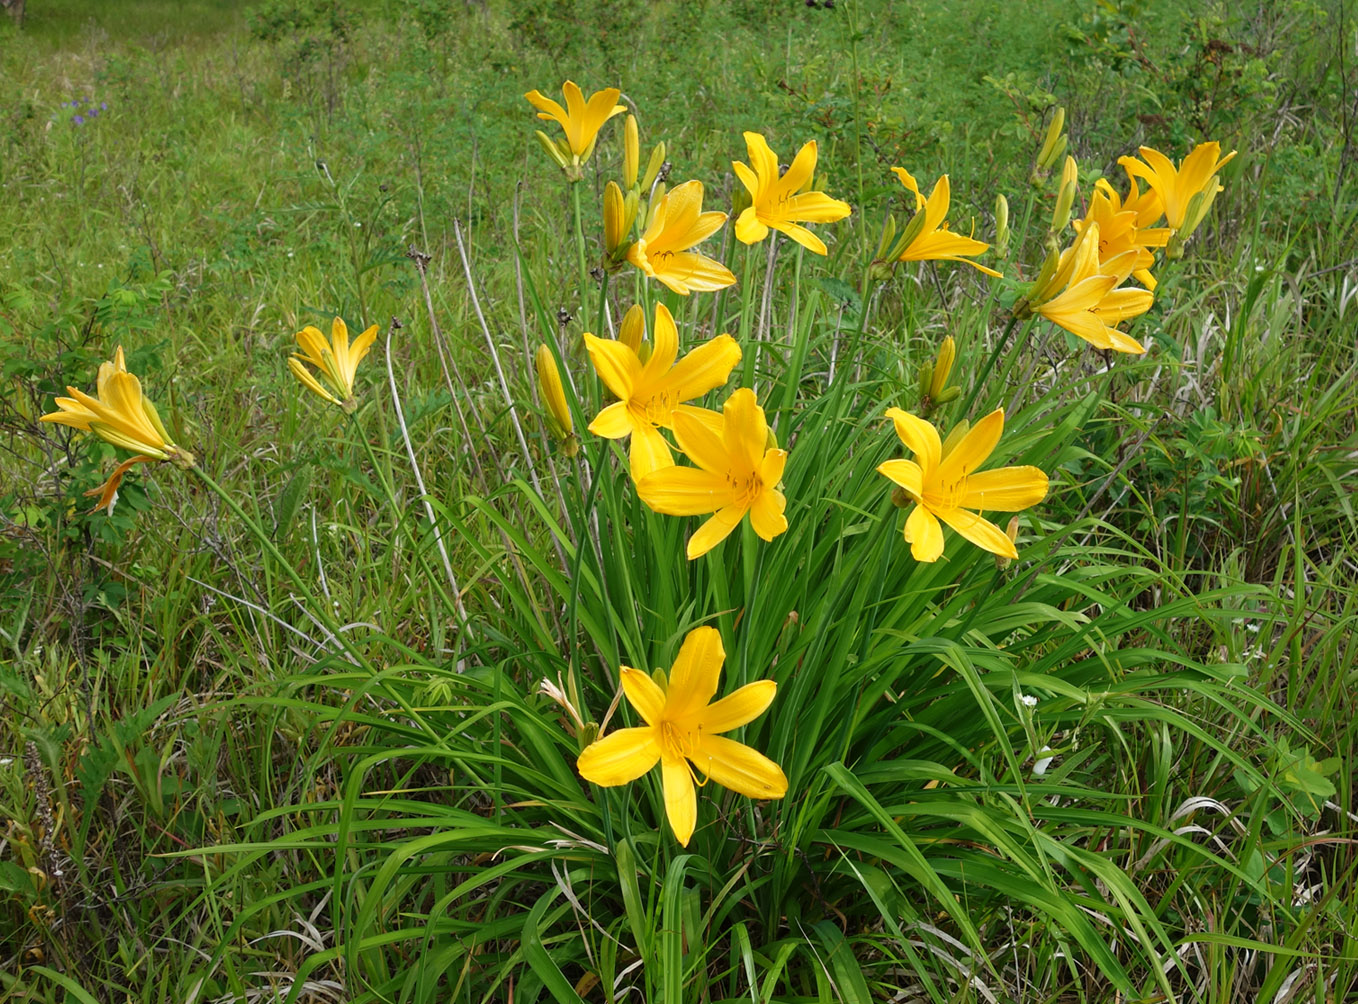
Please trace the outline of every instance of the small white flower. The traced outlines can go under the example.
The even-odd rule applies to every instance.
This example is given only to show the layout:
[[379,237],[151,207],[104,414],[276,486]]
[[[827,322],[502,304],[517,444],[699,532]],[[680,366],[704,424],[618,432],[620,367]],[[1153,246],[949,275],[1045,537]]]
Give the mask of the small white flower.
[[1036,707],[1039,702],[1038,698],[1034,696],[1025,694],[1020,694],[1020,701],[1026,706],[1030,708]]
[[[1051,764],[1054,760],[1054,756],[1048,756],[1040,759],[1035,762],[1033,768],[1033,774],[1037,776],[1043,776]],[[1049,746],[1045,746],[1039,751],[1039,755],[1053,752]]]

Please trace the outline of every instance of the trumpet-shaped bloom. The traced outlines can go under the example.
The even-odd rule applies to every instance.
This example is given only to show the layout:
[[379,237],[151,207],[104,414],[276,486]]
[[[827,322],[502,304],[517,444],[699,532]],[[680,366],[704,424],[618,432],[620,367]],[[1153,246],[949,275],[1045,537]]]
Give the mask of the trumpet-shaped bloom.
[[752,390],[743,387],[734,392],[723,407],[723,421],[719,429],[698,417],[676,411],[672,425],[679,447],[697,467],[671,467],[651,473],[637,482],[638,495],[653,511],[673,515],[714,514],[691,536],[686,551],[690,561],[706,553],[727,537],[749,512],[753,530],[767,542],[786,530],[785,497],[777,488],[785,467],[787,451],[769,447],[769,432],[765,418]]
[[592,95],[586,101],[580,88],[572,81],[568,80],[561,86],[566,103],[565,107],[534,89],[523,96],[537,108],[539,118],[558,122],[565,132],[565,148],[560,159],[567,162],[562,165],[574,181],[581,177],[579,169],[591,154],[602,126],[612,117],[626,112],[626,107],[617,103],[621,91],[616,88],[607,88]]
[[734,274],[719,262],[690,249],[715,232],[726,219],[726,214],[718,211],[702,212],[703,185],[695,180],[677,186],[657,201],[643,236],[631,245],[626,258],[646,274],[683,296],[694,290],[704,292],[725,288],[737,282]]
[[55,398],[58,411],[41,416],[41,421],[62,424],[93,433],[113,445],[139,454],[119,465],[105,484],[86,494],[99,496],[98,508],[112,509],[120,482],[133,465],[144,462],[169,461],[186,468],[196,463],[192,454],[173,443],[152,402],[144,397],[138,378],[127,371],[123,349],[118,345],[112,360],[101,363],[96,380],[96,395],[92,396],[68,386],[69,397]]
[[1015,546],[1007,534],[972,510],[1019,511],[1041,502],[1048,492],[1048,478],[1039,468],[1028,466],[1001,468],[989,471],[977,471],[993,452],[1003,431],[1003,409],[998,409],[985,417],[946,449],[933,425],[896,407],[887,411],[903,444],[914,453],[914,460],[888,460],[879,466],[878,471],[900,486],[915,505],[904,525],[904,535],[916,560],[930,562],[937,560],[945,549],[941,521],[984,550],[1012,559],[1017,557]]
[[798,222],[832,222],[849,216],[852,210],[848,204],[819,192],[806,190],[812,184],[817,158],[817,145],[814,140],[806,143],[797,154],[788,170],[780,178],[778,159],[762,135],[755,132],[744,132],[750,165],[737,161],[732,163],[736,174],[750,194],[753,203],[742,211],[736,223],[736,237],[746,244],[758,243],[768,236],[770,228],[781,231],[811,251],[824,256],[827,252],[826,244]]
[[1148,290],[1116,287],[1126,279],[1139,260],[1135,250],[1125,252],[1101,265],[1099,258],[1100,227],[1096,222],[1088,222],[1074,251],[1073,264],[1065,290],[1037,307],[1037,311],[1049,320],[1099,348],[1128,353],[1141,353],[1146,350],[1139,342],[1117,329],[1119,322],[1146,313],[1153,301],[1153,294]]
[[664,688],[642,670],[621,667],[622,688],[629,701],[645,723],[643,727],[619,729],[591,744],[580,754],[577,764],[582,777],[601,786],[621,786],[639,778],[660,763],[667,818],[678,841],[687,847],[697,823],[695,769],[704,777],[698,784],[711,780],[750,798],[773,799],[785,797],[788,779],[776,763],[747,746],[721,735],[756,719],[769,707],[776,693],[776,683],[766,680],[751,683],[713,703],[724,658],[720,633],[712,627],[700,627],[688,632]]
[[989,249],[989,244],[949,232],[946,218],[950,203],[950,184],[948,175],[942,175],[927,198],[922,195],[914,177],[903,168],[893,167],[893,171],[904,186],[915,195],[916,215],[907,226],[902,240],[894,250],[894,258],[899,261],[928,260],[946,260],[963,262],[991,276],[1001,277],[1001,273],[973,261],[967,256],[979,254]]
[[[353,387],[357,366],[370,350],[377,334],[377,325],[370,326],[350,345],[347,324],[337,316],[332,323],[332,336],[329,345],[318,328],[309,325],[295,335],[302,352],[293,354],[288,361],[289,369],[303,385],[322,398],[339,406],[349,414],[357,408]],[[314,365],[319,372],[320,380],[309,371],[306,364]]]
[[1236,155],[1235,150],[1221,158],[1219,142],[1199,143],[1177,169],[1169,158],[1150,147],[1141,147],[1139,151],[1144,161],[1130,156],[1120,157],[1119,162],[1131,177],[1142,177],[1163,201],[1166,220],[1170,228],[1176,231],[1187,228],[1190,233],[1205,214],[1207,206],[1203,206],[1196,219],[1191,219],[1190,208],[1195,196],[1199,197],[1199,205],[1210,202],[1221,188],[1216,176],[1220,169]]
[[740,347],[730,335],[723,334],[697,347],[676,363],[679,345],[676,326],[670,311],[662,304],[656,304],[651,355],[643,365],[634,349],[624,341],[600,338],[588,333],[584,336],[588,353],[601,379],[618,400],[604,408],[589,426],[590,431],[605,438],[618,439],[631,435],[629,455],[633,479],[638,481],[655,471],[674,466],[670,448],[657,428],[673,428],[676,415],[683,414],[709,426],[720,427],[720,416],[684,403],[724,384],[741,357]]

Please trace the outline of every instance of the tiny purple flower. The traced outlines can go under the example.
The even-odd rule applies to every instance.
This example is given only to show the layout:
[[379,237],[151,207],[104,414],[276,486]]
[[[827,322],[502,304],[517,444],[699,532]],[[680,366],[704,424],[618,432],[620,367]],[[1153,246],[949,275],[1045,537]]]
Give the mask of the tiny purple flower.
[[77,113],[72,120],[73,124],[78,126],[83,124],[85,120],[83,116]]
[[107,110],[107,102],[101,102],[100,105],[100,109],[103,110]]

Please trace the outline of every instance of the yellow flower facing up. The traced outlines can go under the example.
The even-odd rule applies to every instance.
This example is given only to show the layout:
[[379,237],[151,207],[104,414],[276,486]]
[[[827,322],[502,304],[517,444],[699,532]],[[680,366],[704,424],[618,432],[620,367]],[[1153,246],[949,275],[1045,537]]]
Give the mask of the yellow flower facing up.
[[568,80],[561,86],[566,103],[565,107],[534,89],[523,96],[538,109],[538,118],[558,122],[565,133],[564,141],[554,141],[540,132],[539,139],[546,146],[555,146],[560,155],[553,157],[566,173],[569,180],[578,182],[583,176],[582,167],[593,151],[600,129],[612,117],[626,112],[626,107],[617,103],[621,91],[616,88],[607,88],[592,95],[586,101],[580,88],[572,81]]
[[1197,144],[1177,169],[1167,156],[1149,147],[1141,147],[1139,151],[1144,161],[1127,155],[1118,160],[1132,178],[1142,177],[1163,201],[1166,221],[1173,234],[1168,244],[1167,257],[1180,257],[1182,245],[1192,234],[1205,217],[1218,192],[1222,190],[1218,177],[1219,170],[1237,154],[1234,150],[1222,158],[1218,142]]
[[816,254],[826,255],[827,249],[823,241],[798,223],[803,222],[832,222],[849,216],[852,210],[847,203],[809,189],[812,183],[817,159],[817,143],[813,140],[804,144],[785,173],[780,177],[778,159],[762,135],[755,132],[744,132],[750,165],[737,161],[732,163],[735,173],[749,193],[752,203],[742,211],[736,222],[736,237],[745,244],[758,243],[767,237],[770,229],[779,230]]
[[628,250],[627,259],[643,272],[681,295],[687,295],[692,291],[709,292],[732,285],[737,281],[735,275],[719,262],[690,249],[713,234],[726,221],[726,214],[718,211],[702,212],[703,185],[695,180],[677,186],[657,200],[644,233]]
[[676,411],[672,426],[678,446],[697,467],[670,467],[656,471],[637,481],[638,496],[655,512],[677,516],[713,514],[690,538],[686,557],[696,559],[724,540],[749,512],[752,528],[766,542],[787,530],[786,500],[779,488],[788,452],[769,446],[769,432],[765,417],[752,389],[742,388],[735,391],[723,406],[723,421],[719,427],[698,417]]
[[[357,407],[354,391],[354,382],[357,366],[370,350],[377,335],[377,325],[370,326],[351,345],[346,323],[337,316],[332,323],[332,334],[330,344],[316,327],[308,325],[295,335],[302,353],[294,353],[288,360],[289,369],[304,386],[320,397],[340,407],[347,413],[352,413]],[[319,379],[307,369],[308,364],[317,368]]]
[[712,427],[721,427],[720,415],[685,403],[725,383],[742,354],[739,346],[729,334],[722,334],[697,347],[676,363],[679,345],[676,325],[668,308],[657,303],[652,334],[652,351],[644,365],[628,341],[600,338],[587,332],[584,336],[587,351],[601,379],[618,400],[604,408],[589,426],[590,431],[604,438],[619,439],[631,435],[629,457],[633,479],[638,481],[655,471],[674,466],[670,448],[658,428],[673,428],[676,416],[681,414]]
[[979,254],[989,249],[989,244],[950,232],[946,218],[950,204],[950,184],[948,175],[941,175],[927,199],[922,195],[914,177],[903,168],[893,167],[893,171],[901,182],[915,196],[916,212],[892,251],[892,258],[897,261],[944,260],[963,262],[991,276],[1001,277],[1001,273],[971,260],[968,256]]
[[137,455],[119,465],[105,484],[85,494],[100,497],[95,509],[105,508],[111,513],[122,478],[136,463],[169,461],[185,469],[196,463],[194,455],[173,443],[154,405],[143,394],[138,378],[128,372],[122,347],[117,346],[112,360],[101,363],[96,377],[96,395],[92,396],[68,386],[69,397],[55,398],[58,411],[41,416],[41,421],[65,425],[97,435],[114,446],[132,451]]
[[698,627],[688,633],[663,687],[645,672],[625,666],[621,668],[622,690],[645,724],[641,727],[619,729],[591,744],[579,755],[577,765],[582,778],[604,787],[621,786],[639,778],[660,763],[666,815],[677,841],[687,847],[697,823],[696,783],[703,786],[710,779],[744,796],[760,799],[784,798],[789,783],[779,765],[746,745],[721,735],[753,721],[769,707],[776,693],[776,683],[766,680],[751,683],[713,703],[725,654],[719,632],[712,627]]
[[1120,322],[1146,313],[1153,301],[1153,294],[1147,290],[1129,287],[1117,288],[1129,275],[1139,260],[1135,250],[1125,252],[1105,263],[1099,261],[1100,228],[1096,222],[1088,222],[1065,264],[1070,266],[1069,278],[1062,292],[1036,307],[1036,312],[1098,348],[1127,353],[1141,353],[1146,350],[1142,344],[1116,328]]
[[1048,478],[1039,468],[1028,466],[1001,468],[989,471],[977,471],[995,449],[1003,430],[1004,412],[998,408],[957,439],[944,444],[933,425],[896,407],[886,411],[902,443],[914,453],[914,460],[894,459],[882,463],[877,470],[899,486],[916,505],[905,522],[904,536],[916,561],[935,562],[945,549],[941,521],[978,546],[994,554],[1016,559],[1018,555],[1010,536],[972,510],[1016,512],[1040,503],[1048,493]]

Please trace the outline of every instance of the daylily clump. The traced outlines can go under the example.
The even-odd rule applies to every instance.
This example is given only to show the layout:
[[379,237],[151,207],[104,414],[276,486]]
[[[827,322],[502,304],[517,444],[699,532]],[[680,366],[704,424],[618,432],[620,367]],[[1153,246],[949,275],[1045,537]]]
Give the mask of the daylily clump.
[[776,763],[751,748],[721,735],[757,719],[772,703],[778,687],[769,679],[749,684],[713,703],[725,654],[718,630],[700,626],[687,634],[675,662],[662,684],[642,670],[621,667],[622,691],[645,724],[640,727],[619,729],[587,746],[576,762],[582,778],[605,787],[625,785],[645,774],[660,763],[666,815],[678,842],[687,847],[697,823],[696,783],[703,786],[710,779],[742,795],[759,799],[783,798],[788,788],[787,778]]

